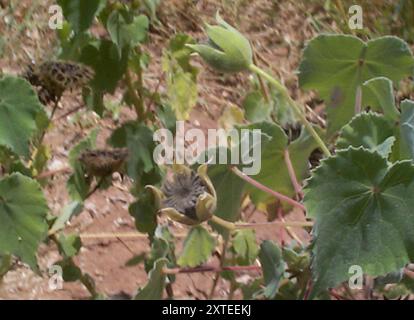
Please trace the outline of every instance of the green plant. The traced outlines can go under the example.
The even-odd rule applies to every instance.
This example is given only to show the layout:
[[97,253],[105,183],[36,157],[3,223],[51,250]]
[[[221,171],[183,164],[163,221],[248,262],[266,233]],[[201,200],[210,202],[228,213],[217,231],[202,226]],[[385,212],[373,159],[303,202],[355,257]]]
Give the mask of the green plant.
[[[208,44],[198,44],[189,36],[182,34],[174,35],[163,53],[163,65],[167,86],[164,94],[146,87],[144,72],[151,62],[142,45],[147,40],[150,21],[139,6],[113,1],[59,1],[66,18],[64,28],[58,32],[61,46],[54,61],[41,62],[22,77],[5,75],[0,80],[0,161],[4,174],[0,179],[0,278],[12,267],[12,256],[16,256],[38,273],[36,254],[40,242],[53,241],[57,246],[62,259],[55,263],[62,267],[64,281],[80,281],[95,299],[106,298],[96,288],[92,277],[79,268],[74,259],[82,245],[79,235],[66,233],[65,224],[79,213],[92,195],[111,185],[114,171],[128,176],[132,182],[131,192],[135,199],[128,208],[138,231],[147,235],[151,250],[132,259],[130,265],[144,263],[149,281],[137,291],[135,299],[157,299],[165,297],[174,298],[175,275],[183,273],[214,272],[215,276],[207,296],[213,299],[220,277],[229,282],[229,299],[238,291],[247,299],[298,299],[353,298],[359,293],[350,289],[347,282],[352,266],[360,266],[365,276],[375,277],[375,295],[379,297],[412,292],[412,284],[406,276],[398,276],[401,269],[414,260],[414,219],[411,208],[414,204],[414,101],[405,100],[396,106],[394,92],[400,81],[413,74],[414,58],[407,44],[399,38],[387,36],[365,42],[353,36],[337,35],[319,35],[307,43],[299,70],[299,81],[302,88],[316,90],[325,102],[327,111],[327,129],[311,122],[305,109],[292,99],[287,88],[277,79],[253,63],[252,49],[248,39],[218,16],[218,26],[207,26]],[[258,174],[249,176],[243,170],[246,165],[232,163],[174,166],[173,178],[167,175],[168,168],[158,165],[153,158],[155,148],[154,133],[159,128],[175,129],[176,120],[187,120],[197,99],[197,69],[191,63],[192,52],[197,52],[210,66],[220,72],[252,72],[262,84],[245,96],[246,120],[235,129],[260,129],[261,157],[262,168]],[[106,112],[108,94],[122,91],[121,105],[133,109],[134,117],[114,128],[105,148],[96,147],[98,129],[94,129],[69,152],[71,175],[66,183],[71,199],[59,215],[50,215],[42,187],[48,175],[44,172],[49,153],[43,139],[54,120],[53,116],[59,103],[65,104],[64,90],[69,89],[67,82],[58,82],[58,91],[47,86],[60,76],[53,71],[56,65],[87,71],[82,79],[82,97],[87,108],[101,116]],[[255,229],[276,226],[286,229],[294,241],[280,245],[268,240],[257,243]],[[267,211],[269,223],[251,223],[243,221],[242,208],[247,201]],[[185,226],[187,231],[181,252],[176,251],[177,239],[168,224],[162,223],[165,216]],[[53,109],[48,113],[48,107],[39,100],[39,90],[46,88],[52,95]],[[247,283],[240,281],[236,274],[254,270],[261,274]],[[296,221],[286,220],[283,214],[294,210],[307,217]],[[322,152],[319,164],[310,172],[310,160],[316,149]],[[91,31],[94,22],[106,30],[107,37],[97,36]],[[310,244],[296,234],[295,229],[302,229],[313,236]],[[206,264],[215,251],[219,251],[219,265]],[[230,153],[235,146],[229,145],[216,151]],[[291,135],[292,127],[300,132]],[[393,283],[395,291],[386,285]]]

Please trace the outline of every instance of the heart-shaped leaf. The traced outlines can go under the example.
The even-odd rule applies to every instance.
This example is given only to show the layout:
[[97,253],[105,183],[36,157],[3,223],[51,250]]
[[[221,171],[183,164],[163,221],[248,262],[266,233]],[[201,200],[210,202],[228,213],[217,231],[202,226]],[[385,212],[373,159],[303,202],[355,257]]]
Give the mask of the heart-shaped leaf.
[[18,173],[13,174],[5,177],[0,180],[0,255],[7,254],[12,254],[20,258],[33,269],[37,271],[36,251],[41,241],[46,237],[48,226],[46,219],[48,208],[46,200],[42,192],[39,184],[35,181]]
[[235,252],[240,259],[238,259],[241,264],[247,265],[252,264],[257,257],[259,250],[256,241],[256,236],[254,230],[238,230],[232,242],[232,246]]
[[364,274],[374,276],[383,275],[396,270],[414,259],[414,217],[412,209],[414,205],[414,167],[410,161],[402,161],[391,165],[378,153],[362,148],[356,149],[352,147],[345,150],[341,150],[334,156],[322,161],[321,166],[314,171],[306,189],[304,202],[309,216],[315,219],[312,269],[314,279],[313,295],[325,289],[334,287],[341,282],[347,280],[353,273],[350,267],[355,266],[361,267]]
[[42,110],[42,106],[39,101],[37,95],[28,82],[20,78],[10,76],[6,76],[0,79],[0,145],[5,146],[20,156],[29,157],[29,144],[31,139],[37,128],[36,119]]
[[405,100],[400,104],[401,110],[400,130],[401,142],[401,154],[402,158],[414,160],[414,101],[409,100]]
[[304,89],[316,89],[327,104],[328,126],[328,135],[332,135],[352,118],[355,113],[356,98],[357,88],[370,79],[383,76],[388,78],[395,83],[404,78],[413,74],[414,60],[411,50],[403,40],[390,36],[386,36],[365,42],[353,36],[345,35],[320,35],[310,41],[304,52],[299,75],[300,86]]
[[128,23],[120,12],[114,10],[109,17],[107,23],[107,28],[113,42],[117,45],[119,50],[119,54],[121,54],[123,48],[126,46],[134,47],[144,40],[146,39],[149,23],[148,19],[145,15],[141,15],[134,17],[132,22]]
[[194,43],[193,39],[187,35],[183,34],[179,34],[171,40],[167,49],[163,53],[162,66],[167,78],[167,93],[171,107],[174,111],[178,120],[187,120],[192,109],[195,106],[198,96],[197,77],[198,69],[190,64],[190,56],[192,52],[185,44]]
[[86,1],[82,0],[58,0],[57,2],[61,7],[63,11],[65,18],[69,21],[71,25],[73,30],[77,33],[83,32],[88,29],[91,25],[95,17],[102,8],[106,1],[100,0],[90,0]]
[[349,146],[358,147],[362,146],[367,149],[379,152],[383,157],[387,158],[390,153],[395,140],[393,127],[389,121],[384,116],[370,112],[368,113],[364,113],[357,115],[345,126],[341,130],[340,135],[337,141],[337,148],[344,149],[348,148]]
[[[262,122],[242,127],[249,129],[260,129],[262,133],[261,152],[261,167],[260,172],[256,175],[252,175],[252,178],[272,189],[288,196],[294,196],[295,191],[291,181],[285,160],[285,150],[289,152],[290,159],[298,179],[300,181],[307,177],[309,169],[309,163],[308,159],[313,150],[318,146],[306,130],[302,130],[301,135],[295,140],[288,145],[288,139],[282,128],[269,122]],[[272,196],[251,186],[248,186],[252,199],[256,203],[267,203],[275,199]]]
[[121,148],[126,147],[129,149],[130,155],[127,162],[127,174],[133,179],[137,181],[145,174],[149,175],[153,173],[154,179],[147,183],[154,184],[158,183],[160,178],[159,173],[159,167],[155,165],[153,158],[153,152],[155,147],[155,143],[153,139],[153,133],[151,129],[144,125],[132,121],[127,123],[115,130],[109,140],[109,143],[115,147]]
[[118,81],[122,78],[127,67],[128,56],[126,48],[122,50],[122,54],[119,54],[118,48],[111,40],[99,40],[91,43],[83,47],[80,58],[80,61],[92,67],[95,72],[95,76],[91,83],[92,88],[98,93],[105,92],[113,93],[117,86]]
[[147,233],[154,234],[157,224],[157,217],[156,219],[157,210],[154,205],[154,201],[153,196],[149,191],[145,191],[140,195],[138,200],[130,205],[129,209],[129,213],[135,218],[135,224],[138,231]]
[[[67,182],[67,188],[71,197],[73,199],[82,203],[85,198],[87,197],[91,183],[91,179],[87,178],[83,167],[78,159],[82,152],[87,149],[92,149],[94,148],[98,132],[96,128],[85,138],[79,142],[76,146],[72,148],[69,154],[69,162],[73,168],[74,172],[70,177]],[[66,213],[71,216],[68,212]]]
[[158,300],[162,299],[163,293],[165,286],[167,277],[163,271],[163,267],[164,268],[169,260],[162,258],[155,262],[153,269],[149,273],[149,279],[147,283],[144,288],[140,289],[138,293],[135,298],[135,300]]
[[178,260],[178,265],[185,267],[194,267],[199,265],[207,261],[210,257],[215,247],[215,239],[211,236],[207,230],[200,226],[197,226],[192,228],[184,242],[184,247],[181,255]]
[[[244,194],[246,183],[231,172],[227,164],[211,164],[208,168],[208,174],[213,184],[217,194],[217,204],[216,215],[224,220],[232,222],[239,220],[240,216],[240,208],[243,192]],[[224,236],[228,236],[228,230],[213,222],[210,223],[214,229]],[[221,152],[226,152],[228,161],[230,164],[231,154],[230,150],[223,148],[219,148],[215,149],[218,158],[220,153]]]
[[399,113],[395,105],[395,97],[394,95],[392,81],[384,77],[379,77],[366,81],[362,86],[362,106],[365,107],[369,106],[373,110],[377,110],[383,112],[386,118],[392,121],[397,121],[399,117]]
[[282,254],[278,246],[271,241],[266,240],[262,242],[260,248],[259,257],[262,267],[265,286],[264,293],[267,298],[273,298],[276,294],[278,290],[280,281],[284,271],[284,263],[282,258]]

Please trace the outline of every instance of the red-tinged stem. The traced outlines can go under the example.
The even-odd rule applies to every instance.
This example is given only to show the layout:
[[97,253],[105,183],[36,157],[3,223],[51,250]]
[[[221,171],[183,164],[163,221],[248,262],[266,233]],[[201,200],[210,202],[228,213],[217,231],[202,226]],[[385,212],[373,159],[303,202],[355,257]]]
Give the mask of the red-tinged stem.
[[337,293],[336,293],[332,288],[329,292],[330,295],[338,300],[348,300],[348,299],[341,295]]
[[297,176],[293,167],[293,165],[291,161],[290,156],[288,149],[285,149],[284,154],[284,158],[288,171],[291,181],[297,195],[301,198],[303,198],[303,193],[302,188],[300,184],[297,179]]
[[288,203],[293,206],[299,208],[304,211],[306,210],[303,204],[302,204],[287,196],[275,191],[255,180],[241,171],[235,167],[231,167],[232,172],[234,173],[242,179],[247,182],[259,189],[273,196],[281,201]]
[[310,294],[312,290],[313,285],[312,280],[313,279],[309,279],[306,285],[305,290],[304,297],[303,295],[303,300],[308,300]]
[[284,222],[280,221],[272,221],[274,222],[253,223],[239,223],[235,224],[236,229],[253,228],[265,227],[270,226],[277,226],[281,227],[290,228],[296,227],[297,228],[311,227],[315,224],[311,221],[288,221]]

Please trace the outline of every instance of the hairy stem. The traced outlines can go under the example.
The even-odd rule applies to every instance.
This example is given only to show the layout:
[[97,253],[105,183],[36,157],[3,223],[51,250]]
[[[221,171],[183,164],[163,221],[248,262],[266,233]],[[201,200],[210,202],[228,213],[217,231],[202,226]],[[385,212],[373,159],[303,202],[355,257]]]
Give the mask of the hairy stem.
[[299,198],[303,198],[303,195],[302,188],[299,182],[298,181],[297,176],[290,158],[289,150],[287,149],[285,149],[284,154],[284,160],[288,170],[289,176],[296,193],[299,197]]
[[289,197],[275,191],[255,180],[241,171],[237,168],[235,167],[231,167],[232,172],[234,173],[242,179],[247,182],[259,189],[273,196],[281,201],[283,201],[295,207],[299,208],[304,211],[306,210],[304,206],[304,205]]

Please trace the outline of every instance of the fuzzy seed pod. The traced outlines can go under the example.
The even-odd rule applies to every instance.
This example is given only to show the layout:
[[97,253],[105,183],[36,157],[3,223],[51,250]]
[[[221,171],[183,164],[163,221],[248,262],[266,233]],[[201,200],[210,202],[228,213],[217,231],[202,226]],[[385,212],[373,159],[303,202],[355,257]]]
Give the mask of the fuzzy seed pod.
[[101,177],[105,177],[110,175],[115,172],[117,172],[121,169],[127,158],[129,154],[128,149],[124,148],[119,149],[114,149],[106,150],[108,149],[90,150],[88,149],[82,152],[79,158],[79,160],[82,164],[86,172],[90,176]]
[[207,165],[201,165],[196,172],[182,165],[173,165],[174,174],[172,178],[165,181],[161,189],[151,186],[147,186],[153,193],[160,214],[165,213],[172,219],[178,222],[188,225],[196,225],[208,220],[212,217],[217,205],[217,197],[214,187],[207,174]]

